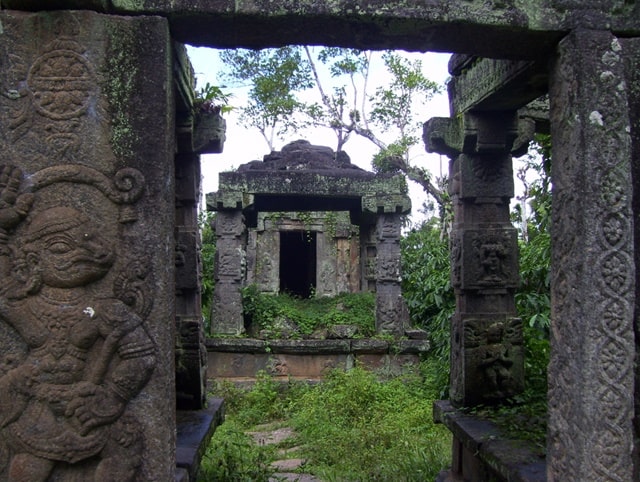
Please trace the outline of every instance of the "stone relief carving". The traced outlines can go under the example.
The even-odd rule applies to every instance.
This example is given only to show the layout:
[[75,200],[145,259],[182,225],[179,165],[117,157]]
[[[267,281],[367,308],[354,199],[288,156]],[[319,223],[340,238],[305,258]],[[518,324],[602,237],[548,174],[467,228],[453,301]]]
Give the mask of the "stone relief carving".
[[458,159],[460,172],[459,173],[460,178],[459,193],[462,198],[493,197],[513,197],[514,193],[512,165],[511,158],[507,153],[499,156],[492,156],[488,159],[478,156],[469,156],[462,154]]
[[11,54],[8,97],[15,102],[12,108],[12,120],[9,125],[11,141],[15,143],[30,132],[34,124],[34,115],[38,115],[47,123],[40,127],[45,130],[42,134],[49,151],[48,155],[57,162],[69,162],[75,160],[80,146],[80,120],[92,107],[92,102],[98,85],[94,67],[86,55],[86,48],[76,41],[80,27],[74,15],[61,15],[55,20],[53,30],[56,38],[46,44],[39,55],[30,65],[19,55]]
[[490,399],[502,399],[519,391],[520,377],[513,373],[513,367],[517,362],[518,356],[515,351],[521,349],[522,341],[522,321],[518,318],[513,318],[506,321],[464,320],[464,348],[467,352],[468,366],[476,367],[482,379],[483,391],[483,397]]
[[378,333],[393,334],[402,334],[404,331],[404,324],[408,319],[408,309],[404,300],[399,294],[396,296],[391,295],[381,296],[379,291],[376,302],[376,328]]
[[462,288],[470,289],[495,288],[515,288],[518,284],[517,249],[517,242],[515,230],[511,229],[485,231],[465,230],[462,234],[462,268],[458,270],[459,263],[453,264],[453,274],[462,273]]
[[[4,282],[0,292],[0,320],[14,329],[21,339],[24,349],[5,356],[0,366],[0,428],[4,460],[0,460],[0,473],[6,473],[9,480],[47,481],[59,465],[94,460],[92,481],[134,480],[142,458],[144,439],[140,423],[128,409],[128,405],[148,383],[155,366],[155,346],[144,325],[152,307],[151,268],[143,256],[132,261],[119,259],[112,236],[79,208],[68,206],[56,198],[44,199],[39,189],[58,182],[83,183],[95,187],[108,198],[133,203],[139,196],[122,198],[107,177],[83,166],[48,168],[33,175],[24,183],[19,169],[11,166],[0,166],[0,265]],[[116,265],[126,266],[121,272],[111,273]],[[66,175],[74,171],[81,176]]]
[[595,394],[605,415],[597,421],[600,436],[594,443],[598,448],[598,456],[591,461],[594,471],[604,478],[621,481],[619,475],[625,472],[624,463],[618,455],[629,449],[626,435],[630,415],[628,404],[621,408],[620,401],[628,396],[623,387],[633,376],[633,345],[628,336],[633,330],[634,309],[629,300],[633,285],[633,257],[629,250],[631,233],[628,190],[629,185],[617,166],[604,174],[602,183],[603,189],[600,201],[601,212],[597,220],[598,243],[603,253],[598,262],[602,281],[599,295],[602,299],[597,338],[599,342],[597,346],[600,360],[596,374],[599,383]]
[[396,281],[400,280],[400,260],[398,256],[381,256],[378,258],[377,273],[377,279],[381,281]]

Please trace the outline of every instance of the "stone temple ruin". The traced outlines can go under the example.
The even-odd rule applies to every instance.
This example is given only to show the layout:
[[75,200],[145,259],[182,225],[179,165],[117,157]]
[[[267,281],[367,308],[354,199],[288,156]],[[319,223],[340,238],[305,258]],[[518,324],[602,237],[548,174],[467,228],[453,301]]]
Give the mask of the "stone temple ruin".
[[[451,247],[452,281],[458,303],[452,322],[451,401],[437,404],[436,416],[454,432],[452,480],[630,481],[640,479],[637,280],[640,146],[640,4],[635,0],[441,0],[425,2],[339,1],[49,0],[0,0],[0,264],[3,278],[0,307],[0,481],[94,480],[144,481],[195,480],[199,420],[205,420],[206,355],[200,305],[197,215],[200,152],[221,149],[223,125],[218,118],[204,135],[209,120],[193,109],[193,83],[182,43],[223,48],[310,44],[363,48],[451,52],[450,118],[430,119],[426,112],[424,138],[427,150],[449,155],[455,218]],[[499,401],[522,389],[522,327],[514,307],[518,267],[514,230],[509,223],[508,203],[513,194],[511,161],[534,131],[550,131],[553,144],[552,315],[547,461],[511,463],[516,449],[486,435],[458,410],[459,406]],[[238,213],[251,205],[216,201],[221,217],[229,220],[229,244],[243,225]],[[381,224],[398,213],[374,197],[371,211]],[[362,204],[343,210],[367,215],[365,181],[356,190]],[[232,285],[239,260],[224,251],[229,260],[226,282]],[[267,193],[253,186],[257,215]],[[385,283],[376,264],[378,302]],[[251,170],[235,174],[242,183],[251,179]],[[274,185],[276,199],[285,193]]]
[[[296,141],[258,161],[242,165],[236,172],[220,173],[220,190],[208,198],[208,208],[217,210],[216,224],[217,244],[214,302],[212,316],[213,333],[231,335],[244,333],[240,288],[254,281],[262,292],[286,292],[308,298],[312,291],[321,296],[348,292],[371,291],[376,293],[376,328],[379,333],[403,335],[407,322],[407,312],[400,290],[400,235],[402,216],[411,210],[404,176],[375,175],[352,165],[346,152],[334,153],[331,148],[311,145],[308,141]],[[245,259],[237,253],[247,253]]]

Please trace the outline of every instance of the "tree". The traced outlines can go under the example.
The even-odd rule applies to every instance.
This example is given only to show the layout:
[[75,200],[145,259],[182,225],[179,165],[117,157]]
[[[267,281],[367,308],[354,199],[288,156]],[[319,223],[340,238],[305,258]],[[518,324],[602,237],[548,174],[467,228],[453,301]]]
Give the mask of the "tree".
[[240,108],[240,121],[246,126],[256,128],[264,138],[270,150],[274,150],[274,140],[291,131],[296,131],[302,127],[299,114],[304,112],[309,116],[314,117],[313,106],[300,101],[296,94],[313,86],[309,66],[303,61],[300,50],[295,47],[283,47],[278,49],[256,50],[221,50],[220,57],[229,70],[222,73],[222,77],[237,83],[247,83],[251,86],[248,104]]
[[[411,60],[396,52],[377,53],[352,49],[325,47],[316,51],[306,46],[257,51],[241,50],[222,52],[221,57],[228,68],[222,77],[236,82],[247,82],[251,87],[248,106],[240,108],[242,121],[245,126],[258,128],[272,150],[274,138],[290,134],[308,126],[323,127],[332,130],[336,136],[336,151],[341,151],[354,134],[374,144],[379,149],[372,161],[374,169],[379,172],[401,172],[420,185],[442,207],[448,200],[442,180],[434,179],[428,170],[411,164],[410,149],[419,143],[421,122],[417,119],[418,110],[442,88],[423,74],[421,60]],[[371,77],[381,75],[373,60],[381,60],[387,82],[372,89]],[[312,88],[317,101],[305,102],[298,98],[302,91]],[[272,136],[265,135],[268,130]]]

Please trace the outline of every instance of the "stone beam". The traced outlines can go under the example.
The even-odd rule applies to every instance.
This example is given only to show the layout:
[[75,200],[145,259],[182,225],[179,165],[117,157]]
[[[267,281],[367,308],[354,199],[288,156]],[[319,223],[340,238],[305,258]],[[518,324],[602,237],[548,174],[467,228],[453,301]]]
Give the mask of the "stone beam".
[[640,3],[627,0],[432,0],[428,2],[379,0],[340,0],[319,2],[315,0],[214,0],[0,0],[1,8],[20,10],[87,9],[105,13],[132,15],[160,15],[168,18],[174,38],[185,43],[215,47],[242,47],[259,48],[289,44],[320,44],[373,49],[392,48],[421,51],[461,52],[495,58],[538,58],[548,52],[566,32],[576,28],[610,29],[617,34],[627,36],[640,35]]
[[21,10],[68,9],[90,9],[102,12],[129,15],[159,15],[169,18],[173,38],[184,43],[217,47],[242,47],[257,48],[290,44],[320,44],[373,49],[392,48],[421,51],[463,52],[490,57],[535,58],[550,50],[571,27],[566,13],[554,9],[550,0],[524,1],[435,0],[428,2],[399,2],[387,0],[342,0],[319,2],[315,0],[282,1],[250,0],[87,0],[0,0],[2,8]]
[[518,60],[514,61],[483,58],[475,58],[467,56],[453,55],[449,64],[449,70],[453,77],[448,84],[451,116],[473,110],[478,111],[499,111],[516,110],[528,104],[546,93],[548,82],[548,71],[545,61]]

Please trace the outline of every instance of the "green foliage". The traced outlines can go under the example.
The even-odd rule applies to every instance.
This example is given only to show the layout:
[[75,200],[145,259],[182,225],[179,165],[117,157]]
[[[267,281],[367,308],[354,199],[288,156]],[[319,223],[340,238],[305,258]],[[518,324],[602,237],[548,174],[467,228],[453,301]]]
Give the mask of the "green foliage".
[[415,136],[405,136],[407,135],[401,137],[396,141],[380,149],[374,156],[372,162],[372,166],[375,172],[386,172],[393,173],[402,171],[404,167],[404,160],[410,147],[418,142],[418,138]]
[[210,320],[211,304],[213,297],[213,292],[215,283],[214,274],[214,264],[216,248],[216,235],[213,227],[215,220],[215,214],[210,212],[206,212],[199,215],[199,221],[201,241],[201,248],[200,253],[202,264],[201,283],[202,289],[201,296],[202,310],[206,329],[210,328]]
[[280,326],[284,320],[294,323],[297,327],[301,336],[308,336],[316,330],[339,324],[349,324],[358,326],[360,336],[372,336],[375,332],[375,297],[373,293],[343,293],[333,297],[323,297],[303,299],[293,297],[287,294],[269,294],[261,293],[256,285],[249,285],[242,290],[243,310],[249,324],[257,324],[261,329],[270,331],[274,339],[282,335]]
[[523,318],[524,323],[530,327],[538,330],[542,334],[547,334],[550,324],[550,237],[549,232],[541,232],[532,237],[528,242],[520,242],[520,269],[521,285],[516,295],[516,303],[519,316]]
[[407,303],[413,324],[422,328],[429,332],[434,356],[448,364],[449,354],[450,318],[454,311],[455,305],[455,299],[450,283],[449,250],[447,241],[441,238],[439,226],[435,221],[431,220],[412,230],[401,239],[402,287],[404,297]]
[[350,371],[334,370],[318,386],[294,381],[280,386],[262,372],[252,389],[240,389],[227,382],[219,383],[212,394],[225,398],[227,410],[225,422],[215,433],[203,461],[199,481],[266,481],[270,475],[268,464],[276,458],[278,446],[258,446],[244,432],[278,419],[277,426],[292,426],[297,432],[295,443],[301,447],[300,456],[306,459],[305,472],[315,474],[328,481],[365,480],[388,480],[411,481],[433,480],[436,474],[450,463],[450,435],[444,427],[434,425],[432,419],[432,393],[420,374],[424,370],[410,371],[392,380],[382,381],[373,373],[358,367]]
[[234,423],[226,422],[218,428],[207,449],[202,460],[198,477],[199,482],[219,481],[248,482],[267,482],[273,474],[273,470],[269,465],[272,458],[268,450],[263,447],[256,446],[250,436],[246,434]]
[[[218,382],[213,390],[213,394],[220,398],[224,398],[227,411],[232,417],[235,424],[245,428],[279,419],[288,411],[287,406],[289,402],[288,398],[282,396],[283,390],[282,386],[265,372],[261,371],[257,373],[256,381],[250,390],[238,388],[232,383],[227,381]],[[291,389],[291,393],[295,392],[292,384]]]
[[309,66],[302,58],[300,48],[289,46],[275,49],[253,50],[238,49],[221,51],[220,57],[228,69],[222,76],[233,82],[249,84],[251,88],[248,96],[249,100],[247,105],[239,108],[241,123],[259,129],[272,150],[274,136],[281,136],[296,130],[307,124],[300,121],[299,113],[313,110],[310,106],[297,98],[297,92],[307,89],[313,85]]
[[323,383],[303,394],[298,400],[292,422],[299,434],[300,440],[306,447],[307,464],[306,469],[325,480],[417,480],[433,480],[438,472],[447,465],[450,440],[445,427],[433,425],[431,403],[433,399],[425,398],[424,386],[418,377],[410,375],[383,382],[372,373],[357,367],[347,372],[337,370],[331,371]]
[[225,113],[229,112],[234,108],[227,104],[233,95],[233,94],[223,92],[219,86],[215,86],[207,82],[204,87],[201,88],[196,91],[196,97],[194,103],[194,107],[196,111],[213,113],[218,112]]
[[369,99],[372,105],[370,116],[372,121],[384,129],[396,128],[403,134],[408,131],[415,132],[418,127],[413,118],[412,111],[419,95],[422,101],[426,98],[430,98],[441,90],[440,86],[426,78],[422,72],[422,63],[419,59],[412,62],[396,53],[388,51],[383,54],[383,59],[385,66],[392,77],[391,83],[387,86],[377,88],[375,92]]

